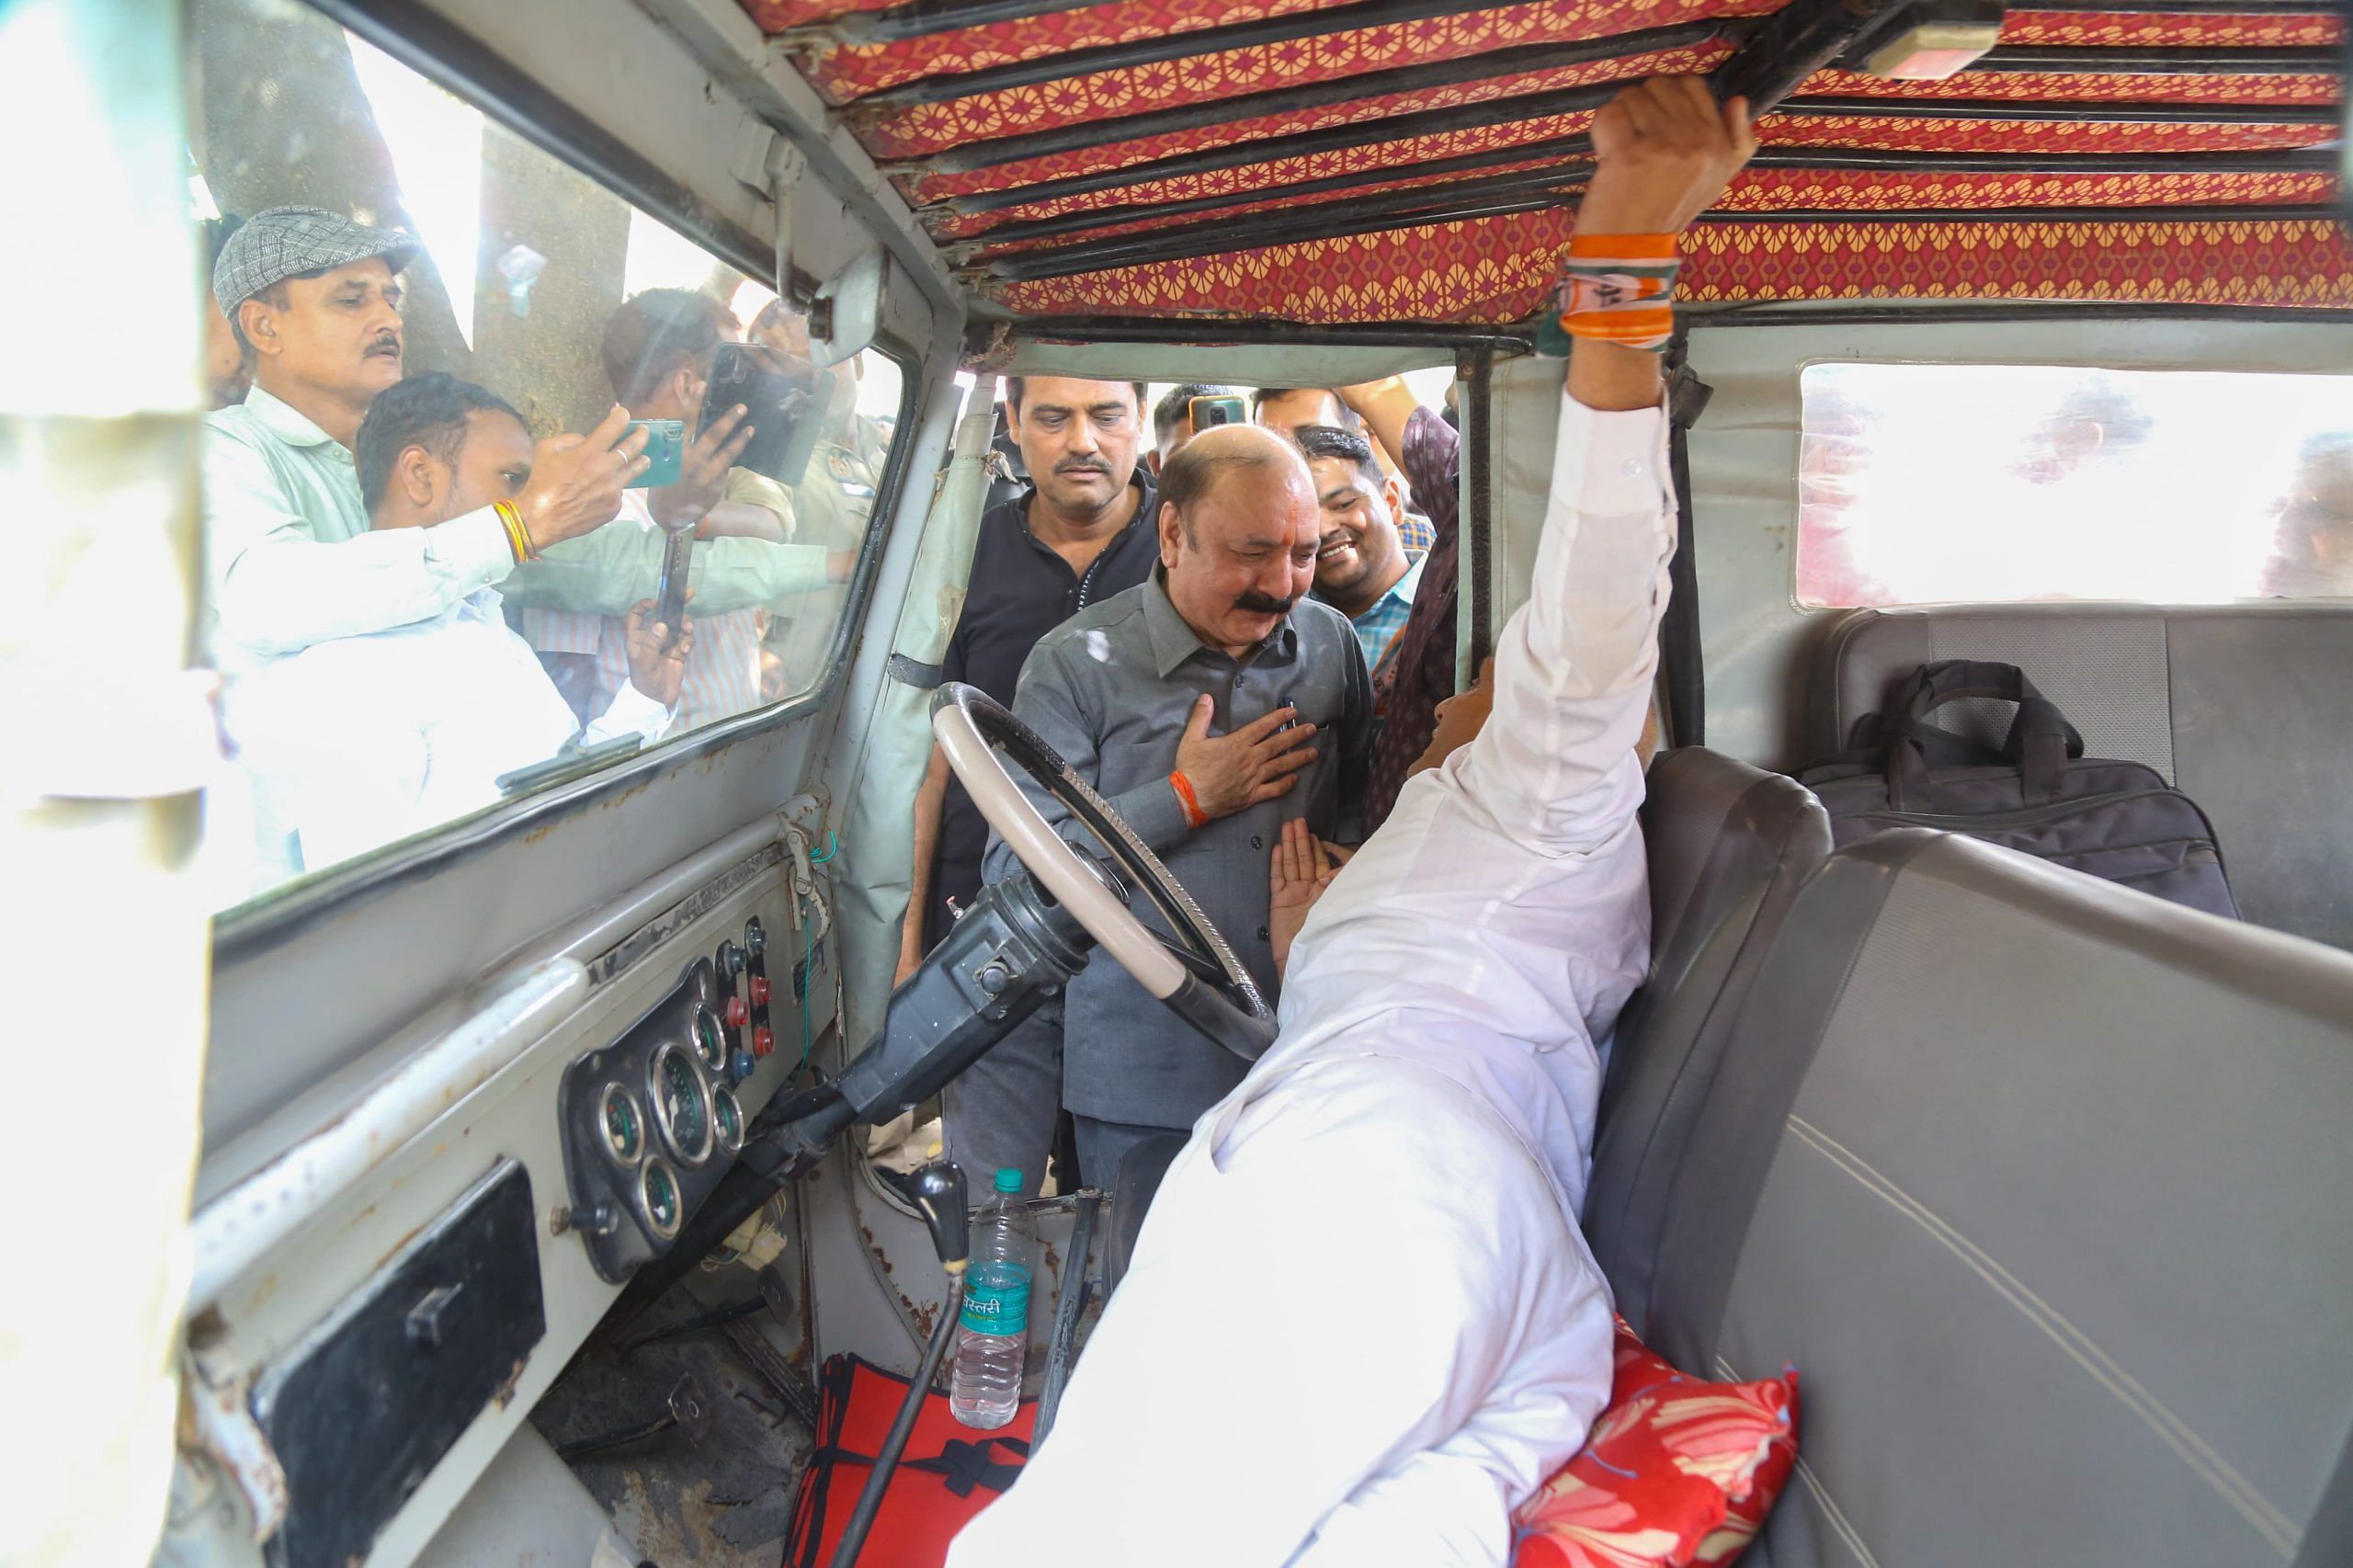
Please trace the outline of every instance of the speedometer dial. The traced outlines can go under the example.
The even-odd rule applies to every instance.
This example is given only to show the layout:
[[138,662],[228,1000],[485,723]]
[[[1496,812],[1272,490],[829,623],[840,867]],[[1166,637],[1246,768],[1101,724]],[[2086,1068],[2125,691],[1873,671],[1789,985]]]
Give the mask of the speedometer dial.
[[654,1056],[651,1089],[657,1120],[667,1146],[687,1165],[699,1165],[709,1156],[712,1146],[712,1110],[707,1088],[686,1054],[675,1046],[664,1046]]

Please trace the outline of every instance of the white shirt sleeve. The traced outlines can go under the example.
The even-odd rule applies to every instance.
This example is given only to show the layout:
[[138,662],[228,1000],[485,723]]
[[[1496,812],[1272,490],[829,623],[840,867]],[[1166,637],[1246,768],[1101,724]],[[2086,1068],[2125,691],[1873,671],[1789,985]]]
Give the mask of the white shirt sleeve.
[[1640,801],[1641,770],[1628,766],[1648,710],[1677,532],[1663,409],[1595,412],[1563,395],[1550,502],[1528,602],[1508,619],[1498,643],[1492,714],[1478,736],[1441,770],[1520,848],[1550,858],[1586,851],[1615,835]]
[[582,731],[580,744],[585,748],[633,733],[642,736],[645,747],[655,745],[670,724],[676,712],[638,689],[631,681],[623,680],[606,710]]
[[507,575],[516,564],[504,528],[487,508],[432,528],[404,528],[368,532],[340,542],[320,542],[312,520],[294,511],[261,454],[241,441],[210,430],[205,437],[205,494],[220,635],[251,657],[287,655],[328,640],[368,633],[427,619]]

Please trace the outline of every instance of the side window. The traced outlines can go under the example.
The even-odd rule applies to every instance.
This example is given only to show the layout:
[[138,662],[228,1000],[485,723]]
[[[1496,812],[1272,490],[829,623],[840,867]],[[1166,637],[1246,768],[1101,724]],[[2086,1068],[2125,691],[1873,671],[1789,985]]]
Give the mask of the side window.
[[[883,477],[904,390],[897,365],[876,351],[820,369],[801,314],[769,290],[388,56],[292,0],[195,0],[191,28],[202,92],[189,136],[191,211],[212,259],[205,484],[209,657],[222,676],[222,721],[234,768],[213,793],[206,843],[224,906],[812,688],[823,682]],[[651,467],[616,498],[611,487],[640,423]]]
[[2223,371],[2149,371],[2040,366],[1824,363],[1803,369],[1795,595],[1802,608],[2099,598],[2177,603],[2353,596],[2353,376]]

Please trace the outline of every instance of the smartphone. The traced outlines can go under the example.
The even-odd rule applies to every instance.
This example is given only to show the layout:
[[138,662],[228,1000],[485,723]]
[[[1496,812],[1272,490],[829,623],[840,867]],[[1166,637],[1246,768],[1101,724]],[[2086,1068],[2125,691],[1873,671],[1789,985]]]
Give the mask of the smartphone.
[[628,423],[623,438],[632,430],[644,429],[648,437],[641,454],[650,460],[648,468],[629,484],[631,488],[667,486],[677,483],[681,476],[686,442],[684,422],[680,420],[634,420]]
[[1238,395],[1222,394],[1197,396],[1188,401],[1188,411],[1195,435],[1214,426],[1248,423],[1245,401]]
[[745,418],[756,432],[735,462],[790,488],[798,485],[818,439],[830,396],[829,378],[807,362],[764,346],[729,343],[719,346],[701,413],[705,427],[740,403],[747,410]]
[[683,631],[687,592],[690,573],[694,528],[666,533],[662,568],[652,620],[667,627],[664,648],[675,646]]

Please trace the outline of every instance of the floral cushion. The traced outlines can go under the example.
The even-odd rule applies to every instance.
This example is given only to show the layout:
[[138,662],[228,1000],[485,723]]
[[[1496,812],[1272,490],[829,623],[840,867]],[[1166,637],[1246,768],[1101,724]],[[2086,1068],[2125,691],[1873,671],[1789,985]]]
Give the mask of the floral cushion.
[[1684,1375],[1646,1347],[1620,1318],[1616,1324],[1616,1357],[1610,1403],[1596,1421],[1585,1449],[1550,1479],[1515,1515],[1514,1568],[1709,1568],[1733,1562],[1755,1537],[1796,1462],[1797,1374],[1741,1383],[1717,1383]]

